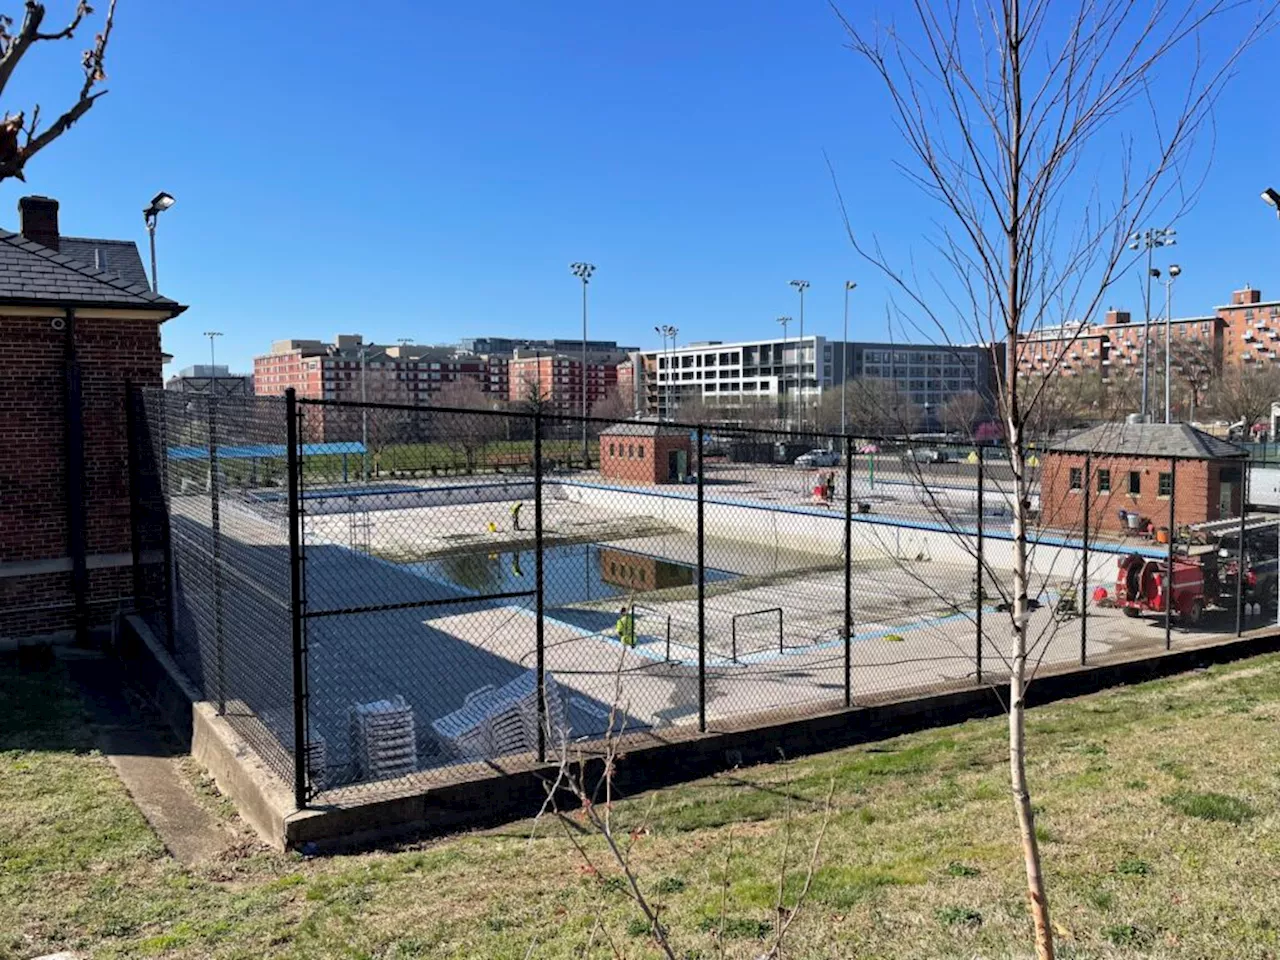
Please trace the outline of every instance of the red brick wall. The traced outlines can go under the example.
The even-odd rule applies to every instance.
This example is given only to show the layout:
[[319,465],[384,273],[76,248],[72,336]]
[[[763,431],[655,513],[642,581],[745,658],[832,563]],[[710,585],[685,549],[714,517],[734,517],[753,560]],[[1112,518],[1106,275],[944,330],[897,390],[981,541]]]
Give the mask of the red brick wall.
[[684,450],[686,454],[687,471],[693,469],[691,445],[687,437],[676,436],[643,437],[606,435],[600,437],[600,472],[603,477],[623,483],[641,485],[650,485],[668,482],[668,455],[671,450]]
[[[1159,527],[1168,525],[1170,498],[1159,496],[1159,474],[1170,472],[1169,461],[1160,459],[1113,457],[1095,454],[1092,458],[1090,478],[1084,477],[1085,459],[1084,455],[1048,453],[1044,456],[1041,478],[1041,518],[1047,527],[1083,532],[1084,491],[1070,489],[1071,468],[1081,469],[1083,478],[1090,484],[1091,530],[1105,532],[1119,532],[1125,528],[1117,515],[1121,509],[1138,513]],[[1179,461],[1176,468],[1175,487],[1175,524],[1180,525],[1220,519],[1220,476],[1223,469],[1237,470],[1240,466],[1232,461]],[[1139,471],[1141,487],[1138,495],[1129,494],[1129,471]],[[1099,470],[1110,470],[1110,492],[1098,491]],[[1240,493],[1237,485],[1230,511],[1237,515],[1240,508]]]
[[[69,556],[66,490],[66,411],[63,406],[65,331],[55,329],[53,317],[0,317],[0,448],[6,452],[0,459],[0,562],[15,563],[40,560],[65,561]],[[126,378],[141,386],[161,386],[160,330],[156,319],[100,319],[79,317],[74,325],[81,372],[85,462],[86,546],[92,568],[95,556],[130,552],[127,439],[123,397]],[[71,622],[70,574],[58,570],[17,577],[0,577],[0,637],[65,629]],[[128,583],[128,568],[122,574],[110,569],[90,569],[90,598],[100,616],[119,599],[121,582]]]

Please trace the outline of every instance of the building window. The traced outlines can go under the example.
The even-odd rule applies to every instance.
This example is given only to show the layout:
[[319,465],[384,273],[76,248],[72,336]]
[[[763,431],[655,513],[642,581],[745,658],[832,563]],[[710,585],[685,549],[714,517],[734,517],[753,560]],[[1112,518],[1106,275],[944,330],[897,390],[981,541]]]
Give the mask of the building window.
[[1172,494],[1173,478],[1171,472],[1161,472],[1158,476],[1158,496],[1163,497],[1170,497]]
[[616,455],[615,443],[609,443],[609,455],[612,457]]
[[1069,488],[1074,491],[1082,490],[1083,485],[1083,472],[1082,468],[1076,467],[1072,467],[1069,471]]
[[640,444],[637,449],[638,455],[638,459],[644,459],[645,454],[644,451],[644,445]]
[[627,454],[628,458],[634,458],[634,447],[633,443],[628,445],[628,450]]
[[1141,494],[1141,472],[1136,470],[1129,472],[1128,487],[1128,493],[1135,496]]
[[1109,469],[1099,469],[1097,472],[1097,491],[1100,493],[1109,493],[1111,490],[1111,477]]

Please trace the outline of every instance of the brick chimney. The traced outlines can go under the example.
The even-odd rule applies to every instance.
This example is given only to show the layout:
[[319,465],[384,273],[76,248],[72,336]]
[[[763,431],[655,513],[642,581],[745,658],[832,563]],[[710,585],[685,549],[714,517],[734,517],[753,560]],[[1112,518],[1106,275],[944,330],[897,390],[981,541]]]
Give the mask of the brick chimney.
[[20,231],[24,237],[54,250],[58,252],[60,238],[58,220],[59,203],[56,199],[40,196],[26,196],[19,199]]
[[1251,305],[1261,302],[1261,290],[1253,289],[1247,283],[1242,290],[1234,291],[1232,295],[1232,305]]
[[1129,312],[1109,308],[1105,316],[1105,324],[1109,326],[1127,324],[1130,322],[1131,316]]

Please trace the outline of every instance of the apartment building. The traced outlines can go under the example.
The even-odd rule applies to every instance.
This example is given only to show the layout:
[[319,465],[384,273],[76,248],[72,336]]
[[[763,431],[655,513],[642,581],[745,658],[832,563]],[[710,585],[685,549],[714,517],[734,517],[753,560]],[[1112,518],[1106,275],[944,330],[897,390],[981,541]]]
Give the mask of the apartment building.
[[[554,413],[581,414],[584,384],[581,353],[571,354],[559,353],[544,355],[539,351],[529,351],[519,347],[508,363],[508,397],[511,402],[527,404],[540,399],[544,410]],[[585,377],[587,409],[589,415],[598,402],[611,395],[618,387],[618,362],[612,351],[593,354],[588,351]]]
[[[1153,317],[1149,327],[1126,310],[1108,309],[1101,324],[1083,322],[1043,328],[1024,335],[1019,346],[1018,371],[1024,375],[1057,373],[1067,377],[1094,374],[1107,378],[1127,367],[1141,373],[1144,337],[1150,336],[1149,362],[1156,367],[1163,352],[1164,317]],[[1214,313],[1173,318],[1168,327],[1175,361],[1181,344],[1200,343],[1218,371],[1237,369],[1280,362],[1280,301],[1263,301],[1260,290],[1247,286],[1232,293],[1230,303],[1216,307]]]
[[[547,339],[478,337],[460,339],[459,345],[462,352],[474,354],[512,357],[517,350],[550,355],[561,353],[582,355],[583,343],[581,339]],[[609,355],[614,361],[620,361],[640,348],[632,346],[620,346],[616,341],[588,340],[585,345],[589,355]]]
[[486,393],[503,400],[508,396],[507,358],[461,353],[450,347],[407,344],[388,345],[366,344],[361,335],[339,335],[332,344],[317,340],[283,340],[273,343],[271,352],[254,358],[254,391],[259,395],[279,395],[292,386],[300,397],[355,401],[362,400],[425,405],[450,382],[473,381]]
[[843,383],[845,379],[873,378],[891,382],[929,417],[955,395],[973,392],[990,397],[995,379],[990,348],[974,345],[955,346],[832,341],[818,335],[795,338],[735,342],[705,341],[666,350],[646,351],[637,354],[634,372],[641,382],[636,388],[645,414],[669,417],[692,398],[730,407],[753,401],[775,402],[782,410],[816,406],[824,392]]

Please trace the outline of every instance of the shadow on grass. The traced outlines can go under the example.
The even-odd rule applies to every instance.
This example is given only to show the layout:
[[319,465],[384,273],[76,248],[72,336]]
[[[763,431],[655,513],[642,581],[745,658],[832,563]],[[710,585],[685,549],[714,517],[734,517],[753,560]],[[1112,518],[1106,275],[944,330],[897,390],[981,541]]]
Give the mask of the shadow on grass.
[[86,752],[94,746],[83,705],[63,667],[55,658],[49,647],[24,648],[17,652],[0,654],[0,687],[5,693],[0,699],[0,751],[25,750]]

